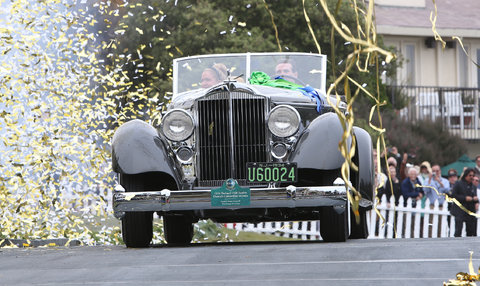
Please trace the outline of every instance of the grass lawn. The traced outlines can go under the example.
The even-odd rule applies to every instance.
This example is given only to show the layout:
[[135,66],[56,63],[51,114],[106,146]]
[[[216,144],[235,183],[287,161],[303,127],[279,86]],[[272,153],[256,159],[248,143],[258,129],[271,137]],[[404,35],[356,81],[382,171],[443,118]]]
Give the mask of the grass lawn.
[[[264,234],[246,231],[239,231],[226,228],[209,220],[205,221],[199,221],[194,228],[195,233],[194,238],[194,243],[228,242],[248,242],[263,241],[261,242],[270,241],[298,241],[299,239],[277,236],[268,234]],[[106,217],[90,216],[85,221],[86,226],[95,233],[101,232],[101,229],[116,229],[116,232],[119,232],[121,228],[121,221],[115,218],[111,215]],[[157,216],[154,220],[154,233],[159,236],[163,237],[163,231],[162,222]]]
[[229,238],[236,242],[258,241],[289,241],[300,240],[298,239],[275,236],[276,235],[263,234],[252,232],[242,231],[238,231],[238,236],[237,234],[237,230],[229,229],[225,228],[224,231],[228,234],[228,238]]

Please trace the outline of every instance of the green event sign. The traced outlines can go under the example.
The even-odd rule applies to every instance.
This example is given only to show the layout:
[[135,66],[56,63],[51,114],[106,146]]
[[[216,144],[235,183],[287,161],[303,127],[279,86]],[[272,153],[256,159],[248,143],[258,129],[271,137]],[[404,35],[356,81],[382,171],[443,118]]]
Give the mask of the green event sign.
[[245,206],[250,206],[250,188],[244,188],[240,187],[236,181],[232,179],[229,179],[223,183],[222,187],[215,189],[211,189],[211,205],[217,207]]

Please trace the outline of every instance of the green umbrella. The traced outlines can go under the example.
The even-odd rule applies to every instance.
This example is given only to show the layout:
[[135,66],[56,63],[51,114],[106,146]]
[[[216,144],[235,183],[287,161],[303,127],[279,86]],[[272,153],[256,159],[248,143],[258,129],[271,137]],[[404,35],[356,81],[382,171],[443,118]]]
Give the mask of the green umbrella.
[[466,155],[464,154],[456,161],[452,163],[445,166],[441,167],[441,170],[442,176],[447,177],[448,173],[448,170],[452,168],[456,170],[459,176],[462,174],[465,167],[469,167],[472,168],[476,166],[475,162]]

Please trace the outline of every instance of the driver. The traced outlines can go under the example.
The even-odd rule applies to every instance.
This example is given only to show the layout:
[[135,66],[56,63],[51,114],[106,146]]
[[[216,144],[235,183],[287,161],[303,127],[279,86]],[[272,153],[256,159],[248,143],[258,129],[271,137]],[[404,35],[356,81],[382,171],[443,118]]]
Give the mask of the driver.
[[298,78],[298,73],[296,69],[295,64],[292,60],[286,59],[278,63],[275,69],[275,76],[281,76],[279,77],[285,76],[286,81],[287,80],[294,80]]

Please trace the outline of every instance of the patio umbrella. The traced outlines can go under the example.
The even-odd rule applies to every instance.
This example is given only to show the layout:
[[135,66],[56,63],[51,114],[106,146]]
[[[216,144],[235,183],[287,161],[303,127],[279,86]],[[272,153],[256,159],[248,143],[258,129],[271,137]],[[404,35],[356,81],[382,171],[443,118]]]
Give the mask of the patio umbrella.
[[452,163],[445,166],[441,167],[441,170],[442,176],[447,177],[448,171],[448,170],[452,168],[456,170],[459,176],[462,174],[464,167],[469,167],[473,168],[476,165],[474,161],[470,159],[467,155],[464,154],[456,161]]

